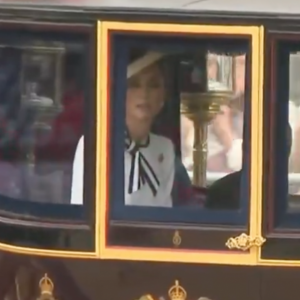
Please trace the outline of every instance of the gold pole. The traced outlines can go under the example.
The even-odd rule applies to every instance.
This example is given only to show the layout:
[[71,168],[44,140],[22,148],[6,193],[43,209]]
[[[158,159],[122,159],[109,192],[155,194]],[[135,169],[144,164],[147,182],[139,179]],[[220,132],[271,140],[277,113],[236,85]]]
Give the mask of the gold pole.
[[195,186],[202,185],[207,182],[206,181],[207,158],[207,135],[208,131],[207,124],[203,124],[199,126],[199,122],[193,121],[194,127],[194,134],[193,157],[193,177],[192,181]]
[[195,186],[201,187],[206,186],[207,155],[208,153],[207,141],[208,135],[208,125],[219,112],[220,114],[220,109],[221,105],[228,103],[232,92],[228,91],[210,91],[202,93],[181,93],[181,112],[193,122],[194,130],[193,160],[193,174],[192,181]]

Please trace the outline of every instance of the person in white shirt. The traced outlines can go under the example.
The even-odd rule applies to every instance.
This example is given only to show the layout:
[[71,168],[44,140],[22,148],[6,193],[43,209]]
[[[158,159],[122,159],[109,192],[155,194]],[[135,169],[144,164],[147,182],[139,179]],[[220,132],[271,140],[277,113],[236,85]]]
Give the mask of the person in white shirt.
[[71,204],[82,205],[83,203],[83,198],[84,170],[84,137],[82,136],[79,141],[76,149],[73,164],[72,174],[71,193]]
[[[165,100],[165,90],[166,86],[161,64],[163,54],[155,52],[147,52],[147,53],[131,59],[127,68],[126,117],[125,143],[124,156],[124,202],[126,205],[164,207],[173,207],[172,191],[175,173],[175,152],[173,144],[169,139],[159,135],[154,134],[150,132],[155,118],[163,108]],[[71,204],[83,204],[83,166],[84,138],[82,137],[79,142],[76,151],[73,166],[73,171],[71,200]]]

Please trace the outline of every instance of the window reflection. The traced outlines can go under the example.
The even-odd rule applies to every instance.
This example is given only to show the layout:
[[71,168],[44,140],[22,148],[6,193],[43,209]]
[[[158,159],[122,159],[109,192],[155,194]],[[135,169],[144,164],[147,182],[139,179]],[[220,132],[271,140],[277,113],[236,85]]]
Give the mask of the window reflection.
[[[0,194],[17,200],[23,200],[44,203],[52,203],[71,204],[71,198],[72,170],[75,151],[83,130],[83,91],[82,87],[84,54],[82,44],[74,43],[31,41],[26,44],[10,46],[6,45],[0,46],[0,63],[1,67],[0,76],[0,149],[1,153],[0,162]],[[82,204],[82,192],[79,196]]]

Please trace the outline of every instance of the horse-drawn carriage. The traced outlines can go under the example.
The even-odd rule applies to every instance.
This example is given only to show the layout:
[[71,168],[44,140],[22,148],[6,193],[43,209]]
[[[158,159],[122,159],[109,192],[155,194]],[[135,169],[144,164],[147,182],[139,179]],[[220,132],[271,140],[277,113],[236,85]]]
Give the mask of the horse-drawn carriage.
[[38,299],[159,299],[183,300],[192,299],[276,299],[297,297],[298,286],[300,215],[300,155],[299,80],[300,36],[299,25],[300,5],[289,0],[284,3],[277,1],[163,1],[105,0],[101,2],[92,1],[63,1],[0,1],[0,231],[1,269],[0,298],[9,300]]

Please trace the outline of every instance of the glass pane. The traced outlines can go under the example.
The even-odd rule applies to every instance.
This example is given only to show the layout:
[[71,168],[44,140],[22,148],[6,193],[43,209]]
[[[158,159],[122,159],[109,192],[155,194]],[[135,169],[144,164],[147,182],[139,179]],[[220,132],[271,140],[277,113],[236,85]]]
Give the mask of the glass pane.
[[[79,36],[73,38],[69,36],[65,38],[49,34],[36,35],[32,34],[25,35],[21,40],[16,33],[10,33],[9,39],[4,35],[0,35],[0,149],[1,153],[0,162],[0,194],[1,206],[3,210],[12,208],[18,212],[23,209],[28,212],[28,208],[35,204],[83,204],[83,160],[80,165],[76,164],[77,175],[73,174],[73,163],[76,147],[83,148],[79,140],[83,133],[83,113],[85,70],[85,39]],[[74,188],[72,192],[72,177],[74,177]],[[43,213],[47,216],[47,209],[43,208]],[[75,185],[75,176],[80,178]],[[56,209],[57,214],[62,213]]]
[[[244,151],[249,154],[249,128],[246,121],[246,103],[249,98],[249,90],[245,91],[246,63],[249,52],[250,39],[192,38],[126,36],[119,40],[115,38],[113,65],[112,73],[114,77],[111,94],[113,98],[112,109],[114,115],[112,127],[114,131],[112,170],[114,182],[124,181],[123,193],[119,192],[116,183],[112,189],[115,213],[123,218],[136,214],[134,218],[141,218],[143,213],[150,219],[152,214],[155,219],[160,213],[155,208],[163,208],[165,220],[169,218],[193,219],[189,213],[195,213],[196,220],[200,215],[209,222],[220,222],[224,216],[230,224],[234,218],[230,220],[230,210],[242,210],[235,219],[246,221],[248,202],[249,156],[243,155]],[[212,215],[214,210],[224,210],[224,214],[217,219]],[[117,172],[122,163],[125,169],[122,177]],[[123,154],[119,151],[124,145],[120,142],[125,140],[125,148]],[[148,208],[137,213],[138,208]],[[173,211],[164,209],[174,207]]]
[[289,54],[289,75],[290,79],[289,86],[289,101],[288,105],[289,111],[289,122],[291,130],[291,149],[289,159],[289,201],[289,210],[294,212],[296,211],[300,212],[300,147],[300,125],[299,121],[300,111],[300,91],[299,86],[300,74],[299,70],[300,64],[300,52],[295,52]]
[[275,105],[275,107],[270,108],[273,114],[269,121],[273,123],[268,127],[272,128],[273,147],[269,151],[267,159],[271,161],[269,168],[268,174],[272,174],[270,182],[273,186],[267,193],[271,193],[269,201],[274,201],[270,206],[273,210],[272,215],[275,219],[269,223],[274,226],[287,227],[299,227],[300,199],[300,187],[299,134],[299,116],[300,94],[299,83],[300,75],[299,71],[300,61],[300,44],[296,41],[279,41],[276,50],[276,76],[273,84],[275,88],[274,93],[274,100],[271,105]]

